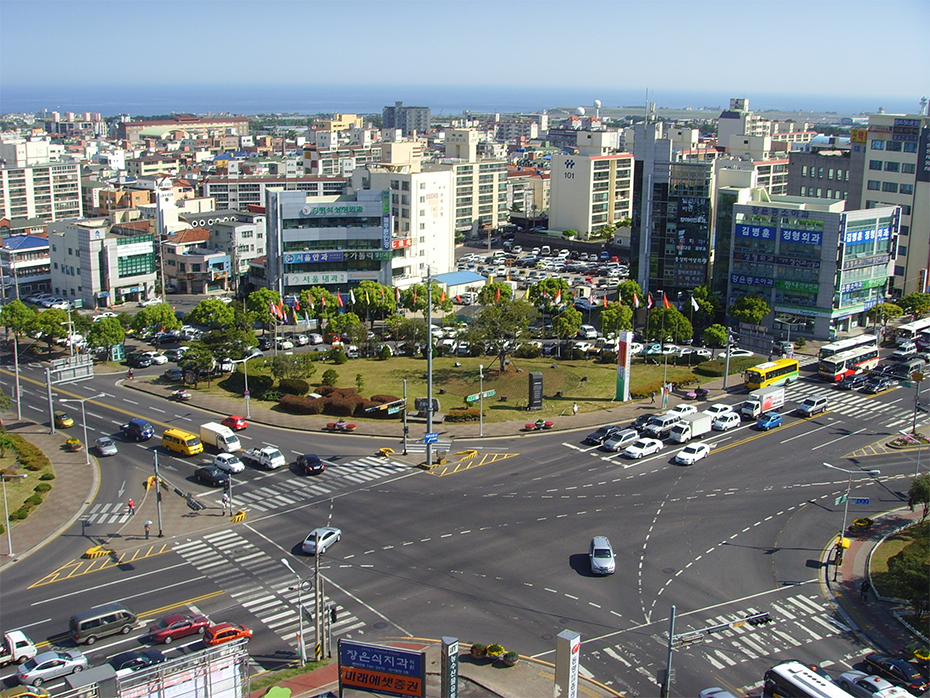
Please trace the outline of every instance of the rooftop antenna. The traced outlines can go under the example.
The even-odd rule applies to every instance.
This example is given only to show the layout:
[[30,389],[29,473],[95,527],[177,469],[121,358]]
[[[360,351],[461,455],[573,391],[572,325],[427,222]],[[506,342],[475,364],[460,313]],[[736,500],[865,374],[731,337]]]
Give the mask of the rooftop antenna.
[[649,118],[649,102],[648,93],[649,91],[647,87],[645,97],[646,97],[644,106],[645,108],[645,123],[649,123],[650,119]]
[[928,106],[928,98],[924,96],[920,101],[920,114],[925,116],[928,115],[927,104]]

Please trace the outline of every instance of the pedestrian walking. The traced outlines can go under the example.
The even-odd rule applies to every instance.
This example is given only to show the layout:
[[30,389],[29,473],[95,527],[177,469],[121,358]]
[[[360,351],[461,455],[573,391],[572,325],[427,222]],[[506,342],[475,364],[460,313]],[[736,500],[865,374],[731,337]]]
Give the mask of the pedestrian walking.
[[130,498],[127,503],[128,511],[129,515],[134,515],[135,511],[135,506],[134,501]]
[[860,586],[860,597],[864,602],[868,602],[868,594],[871,588],[868,580],[863,580]]
[[652,391],[650,397],[651,397],[651,401],[650,404],[655,404],[656,392],[657,391]]
[[577,403],[573,403],[572,412],[573,416],[578,414],[578,408],[579,410]]
[[226,514],[230,508],[230,502],[229,495],[225,492],[222,496],[222,505],[224,514]]
[[149,541],[150,535],[150,524],[145,522],[144,527],[145,539]]

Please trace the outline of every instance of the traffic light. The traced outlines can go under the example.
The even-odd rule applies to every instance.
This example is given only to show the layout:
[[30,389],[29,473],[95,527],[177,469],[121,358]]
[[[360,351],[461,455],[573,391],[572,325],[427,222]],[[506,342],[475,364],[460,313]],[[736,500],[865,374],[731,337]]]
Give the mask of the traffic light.
[[330,609],[330,620],[333,624],[337,622],[338,613],[336,605],[332,605]]
[[199,511],[205,509],[205,505],[194,498],[192,494],[188,493],[186,497],[186,502],[188,507],[193,511]]
[[768,612],[757,614],[750,616],[747,620],[749,624],[753,626],[757,626],[767,624],[774,620]]
[[231,487],[232,481],[231,483],[231,478],[229,478],[223,481],[223,487],[224,493],[229,494]]

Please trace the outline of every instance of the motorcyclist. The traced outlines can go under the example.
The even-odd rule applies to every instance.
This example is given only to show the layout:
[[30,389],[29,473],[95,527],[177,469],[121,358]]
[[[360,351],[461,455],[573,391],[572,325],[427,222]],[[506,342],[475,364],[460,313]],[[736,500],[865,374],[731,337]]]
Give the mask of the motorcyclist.
[[134,376],[134,372],[133,368],[130,367],[128,370],[127,375],[128,379],[132,379]]

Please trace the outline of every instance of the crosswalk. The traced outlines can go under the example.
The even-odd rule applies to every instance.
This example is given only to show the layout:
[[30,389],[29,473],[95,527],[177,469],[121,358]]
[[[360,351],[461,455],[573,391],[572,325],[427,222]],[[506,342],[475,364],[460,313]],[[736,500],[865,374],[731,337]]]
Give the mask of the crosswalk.
[[[205,535],[203,539],[182,543],[174,547],[174,551],[223,589],[244,608],[284,641],[298,648],[300,623],[297,610],[298,592],[293,575],[280,562],[264,552],[235,531],[229,529]],[[336,602],[336,622],[329,625],[332,637],[346,635],[364,626],[364,622]],[[302,601],[305,612],[305,631],[309,643],[312,624],[312,592],[308,586],[304,588]],[[329,604],[334,601],[330,595]]]
[[789,386],[787,397],[798,404],[807,397],[824,396],[828,397],[828,411],[851,417],[861,417],[867,414],[872,419],[887,428],[896,430],[911,421],[913,414],[913,403],[903,398],[889,401],[881,401],[856,391],[840,390],[826,383],[800,381]]
[[[450,452],[452,448],[452,440],[440,440],[432,444],[433,452],[442,451]],[[426,449],[426,445],[421,441],[411,442],[413,441],[407,443],[407,453],[425,453]]]
[[261,481],[270,483],[254,489],[235,488],[233,495],[234,508],[241,508],[262,512],[266,512],[289,506],[305,503],[309,498],[328,496],[346,488],[365,484],[409,471],[410,467],[404,464],[394,463],[381,457],[369,456],[336,465],[330,464],[322,475],[312,477],[290,478],[284,481]]
[[120,524],[127,522],[130,517],[126,501],[121,502],[99,503],[93,505],[82,519],[85,523],[90,525],[95,524],[99,525]]

